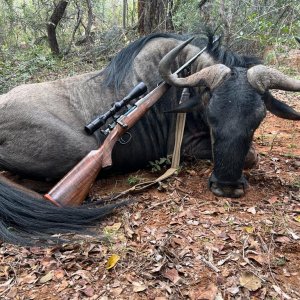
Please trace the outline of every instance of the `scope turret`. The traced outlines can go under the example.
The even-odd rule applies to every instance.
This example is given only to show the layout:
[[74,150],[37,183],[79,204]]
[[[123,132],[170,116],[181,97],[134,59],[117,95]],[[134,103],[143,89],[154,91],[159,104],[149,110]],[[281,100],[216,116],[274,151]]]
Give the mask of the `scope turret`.
[[87,134],[91,135],[92,134],[98,129],[104,125],[108,119],[114,115],[125,106],[132,100],[139,97],[140,96],[147,92],[147,88],[145,84],[142,82],[140,82],[131,90],[127,96],[126,96],[121,100],[117,102],[115,102],[111,109],[110,109],[105,113],[97,117],[84,127]]

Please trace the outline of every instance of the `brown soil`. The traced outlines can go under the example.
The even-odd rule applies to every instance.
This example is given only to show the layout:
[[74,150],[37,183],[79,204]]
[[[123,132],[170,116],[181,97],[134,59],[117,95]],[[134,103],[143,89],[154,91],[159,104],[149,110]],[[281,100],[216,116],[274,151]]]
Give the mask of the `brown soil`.
[[[138,201],[127,207],[121,209],[97,227],[99,238],[83,238],[80,242],[42,249],[38,248],[26,248],[3,244],[0,249],[0,299],[7,299],[173,299],[300,299],[300,242],[300,122],[287,121],[268,114],[264,122],[257,131],[255,139],[256,148],[259,153],[259,163],[255,168],[245,172],[250,184],[246,196],[240,199],[218,198],[209,193],[207,182],[212,167],[209,161],[201,161],[196,164],[185,164],[178,176],[174,177],[157,189],[156,187],[134,196]],[[129,183],[138,180],[143,181],[158,175],[144,170],[128,175],[120,176],[99,181],[92,191],[92,195],[101,196],[108,195],[129,188]],[[300,96],[277,91],[276,96],[292,105],[300,111]],[[113,254],[120,255],[120,260],[109,271],[106,267],[108,259]]]

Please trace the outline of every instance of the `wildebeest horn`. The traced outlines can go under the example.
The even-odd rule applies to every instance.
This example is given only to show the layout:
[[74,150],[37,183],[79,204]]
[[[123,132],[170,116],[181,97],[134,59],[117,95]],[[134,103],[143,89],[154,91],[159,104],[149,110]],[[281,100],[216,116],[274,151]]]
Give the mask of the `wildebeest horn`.
[[300,91],[300,81],[289,77],[277,70],[263,65],[256,65],[248,70],[247,73],[248,80],[251,85],[260,92],[264,93],[266,91],[270,89],[277,89],[289,91]]
[[222,64],[218,64],[204,68],[201,70],[185,78],[178,78],[177,74],[172,74],[171,69],[171,65],[174,61],[176,57],[179,53],[191,40],[187,40],[173,49],[162,58],[159,64],[159,72],[164,81],[172,85],[179,87],[195,87],[200,85],[204,85],[210,88],[210,89],[214,89],[222,83],[228,76],[231,72],[230,68],[229,68]]

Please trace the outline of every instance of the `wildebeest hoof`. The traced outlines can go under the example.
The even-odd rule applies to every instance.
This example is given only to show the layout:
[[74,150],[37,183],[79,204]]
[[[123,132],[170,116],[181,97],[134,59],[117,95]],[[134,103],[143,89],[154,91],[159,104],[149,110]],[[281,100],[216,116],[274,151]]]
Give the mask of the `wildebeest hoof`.
[[259,157],[257,152],[256,151],[254,146],[251,146],[245,159],[244,168],[245,169],[250,169],[254,167],[255,167],[259,160]]
[[221,187],[216,184],[218,183],[212,183],[210,188],[214,195],[219,196],[217,197],[222,197],[237,198],[242,197],[245,193],[243,185],[237,187],[235,186],[231,186]]

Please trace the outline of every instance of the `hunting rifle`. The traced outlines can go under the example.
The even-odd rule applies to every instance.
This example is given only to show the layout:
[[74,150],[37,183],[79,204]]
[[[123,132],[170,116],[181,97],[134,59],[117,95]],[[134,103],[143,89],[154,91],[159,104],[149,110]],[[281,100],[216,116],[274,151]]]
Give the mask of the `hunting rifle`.
[[[101,169],[112,165],[112,160],[111,156],[112,150],[115,144],[122,136],[125,133],[139,121],[144,115],[166,92],[171,86],[165,82],[161,82],[159,85],[145,96],[139,100],[126,112],[117,119],[103,143],[99,148],[90,152],[72,169],[46,194],[45,193],[44,198],[50,201],[57,206],[61,207],[70,206],[76,206],[81,204],[85,199],[92,185]],[[207,47],[205,47],[195,55],[175,72],[175,74],[179,74],[188,67],[205,51]],[[193,38],[191,38],[183,43],[187,44],[191,42]],[[218,38],[212,42],[214,43],[220,39]],[[104,122],[102,121],[100,117],[100,123]],[[93,127],[98,127],[97,123],[96,126],[90,126]]]

